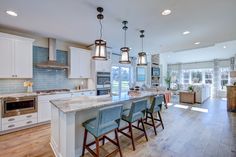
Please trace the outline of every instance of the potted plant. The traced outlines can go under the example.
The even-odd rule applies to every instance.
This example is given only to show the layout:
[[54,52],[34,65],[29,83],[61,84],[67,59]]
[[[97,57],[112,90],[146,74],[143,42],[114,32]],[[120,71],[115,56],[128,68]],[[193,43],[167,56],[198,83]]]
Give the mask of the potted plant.
[[189,91],[192,92],[194,91],[194,89],[192,85],[191,84],[188,88]]
[[170,88],[171,80],[171,76],[168,74],[165,79],[165,81],[167,85],[167,90],[171,89]]

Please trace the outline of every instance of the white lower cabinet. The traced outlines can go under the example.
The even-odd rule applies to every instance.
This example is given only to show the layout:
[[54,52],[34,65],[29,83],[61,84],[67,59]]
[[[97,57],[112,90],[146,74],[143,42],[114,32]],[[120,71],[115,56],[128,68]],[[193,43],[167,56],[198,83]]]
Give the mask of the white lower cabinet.
[[50,100],[58,99],[63,98],[70,98],[71,96],[71,94],[56,94],[54,95],[50,95],[38,96],[38,121],[39,123],[42,122],[50,121],[51,119],[51,105]]
[[29,113],[31,114],[26,114],[22,115],[9,117],[3,118],[2,119],[2,131],[6,131],[8,130],[17,128],[26,126],[30,125],[35,124],[38,122],[37,119],[37,113]]

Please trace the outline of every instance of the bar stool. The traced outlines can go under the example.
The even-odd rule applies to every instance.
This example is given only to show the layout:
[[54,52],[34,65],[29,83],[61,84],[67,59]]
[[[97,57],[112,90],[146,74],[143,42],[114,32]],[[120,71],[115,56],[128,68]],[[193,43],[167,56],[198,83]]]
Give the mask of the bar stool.
[[[133,134],[132,127],[143,132],[138,138],[145,136],[145,137],[148,142],[148,139],[144,125],[143,119],[145,115],[145,111],[147,106],[147,100],[143,100],[139,101],[132,102],[131,109],[127,109],[123,111],[122,118],[122,120],[126,121],[128,124],[128,126],[120,129],[118,131],[127,137],[131,139],[132,143],[133,150],[135,150],[135,147]],[[138,126],[131,125],[133,124],[131,123],[137,122],[142,124],[142,128],[141,128]],[[123,131],[126,129],[129,129],[130,134],[129,134]]]
[[[146,112],[146,119],[144,123],[153,127],[154,129],[155,135],[157,135],[156,128],[160,126],[161,124],[163,129],[164,129],[164,127],[160,112],[163,100],[163,95],[157,95],[159,96],[155,96],[154,99],[149,107],[147,107]],[[155,118],[154,117],[154,113],[158,113],[158,115],[159,119]],[[153,123],[148,123],[148,118],[150,118],[152,122]],[[155,121],[159,121],[160,123],[157,125],[155,125]]]
[[[108,155],[108,156],[118,151],[119,151],[121,157],[122,157],[122,154],[119,142],[118,136],[118,132],[119,122],[121,117],[122,109],[122,105],[118,105],[114,107],[107,107],[100,109],[99,110],[99,111],[96,118],[94,118],[90,119],[83,123],[83,125],[85,129],[84,136],[83,147],[82,156],[84,156],[85,150],[86,149],[95,157],[99,157],[99,142],[101,139],[104,146],[105,138],[113,144],[117,146],[117,149]],[[94,136],[95,139],[96,140],[86,145],[87,135],[88,132]],[[111,132],[113,131],[115,132],[115,136],[116,142],[105,135]],[[95,144],[96,144],[96,154],[90,147],[91,145]]]

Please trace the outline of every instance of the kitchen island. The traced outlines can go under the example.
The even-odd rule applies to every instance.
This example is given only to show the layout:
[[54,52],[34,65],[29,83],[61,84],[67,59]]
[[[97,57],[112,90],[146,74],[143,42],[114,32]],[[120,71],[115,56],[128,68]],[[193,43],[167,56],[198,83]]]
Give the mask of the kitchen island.
[[[50,144],[54,152],[57,157],[77,157],[81,156],[83,141],[84,129],[82,123],[91,118],[95,117],[99,109],[103,107],[109,106],[113,106],[121,104],[126,108],[130,106],[133,101],[144,99],[149,99],[157,94],[157,92],[152,92],[143,91],[139,95],[133,96],[127,94],[123,94],[116,96],[84,96],[67,99],[51,100],[52,106],[51,130],[51,140]],[[88,136],[88,142],[93,140],[93,136]],[[122,124],[123,125],[126,123]]]

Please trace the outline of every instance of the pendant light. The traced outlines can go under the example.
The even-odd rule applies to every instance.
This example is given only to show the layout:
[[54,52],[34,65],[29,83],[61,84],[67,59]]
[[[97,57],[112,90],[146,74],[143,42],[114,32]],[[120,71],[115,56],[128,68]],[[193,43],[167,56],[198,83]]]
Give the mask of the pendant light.
[[100,13],[97,16],[98,21],[99,19],[100,27],[100,39],[95,40],[95,53],[93,57],[91,57],[95,60],[107,60],[107,54],[106,45],[106,41],[102,40],[102,29],[103,29],[101,20],[104,18],[103,13],[102,15],[103,9],[102,7],[98,7],[97,10]]
[[147,66],[147,56],[145,52],[143,50],[143,42],[144,34],[144,30],[140,30],[141,35],[140,35],[142,47],[142,51],[138,53],[138,64],[136,65],[141,66]]
[[119,50],[121,50],[121,55],[119,63],[124,64],[130,64],[131,62],[129,59],[129,54],[130,48],[126,46],[126,32],[128,28],[126,25],[127,25],[128,21],[123,21],[122,24],[124,25],[122,29],[124,30],[124,47],[123,47]]

